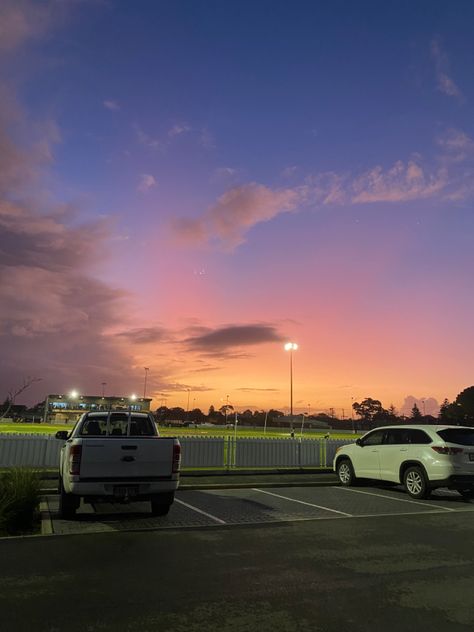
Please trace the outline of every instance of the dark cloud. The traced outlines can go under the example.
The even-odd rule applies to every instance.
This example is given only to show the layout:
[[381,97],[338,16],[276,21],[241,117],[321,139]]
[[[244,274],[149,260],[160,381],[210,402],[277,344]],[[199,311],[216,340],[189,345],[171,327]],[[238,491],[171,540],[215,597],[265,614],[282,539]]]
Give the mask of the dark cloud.
[[158,327],[146,327],[142,328],[137,328],[115,334],[119,337],[136,344],[144,344],[168,341],[169,339],[169,334],[166,329]]
[[[51,196],[42,186],[44,172],[52,158],[54,145],[59,142],[60,134],[53,121],[31,123],[18,107],[13,90],[0,80],[0,371],[1,398],[27,375],[43,378],[25,393],[25,399],[32,401],[43,399],[46,392],[61,392],[73,387],[89,393],[100,393],[100,382],[106,381],[109,394],[126,393],[136,380],[132,356],[108,331],[111,326],[118,327],[126,312],[125,293],[102,282],[93,276],[94,267],[106,252],[112,226],[107,220],[81,222],[72,208],[49,203]],[[44,3],[45,12],[40,14],[37,3],[17,1],[3,3],[0,9],[0,59],[46,29],[52,2]],[[3,39],[3,29],[8,29],[7,39]],[[16,138],[24,139],[20,145]]]
[[212,351],[223,351],[237,347],[258,345],[273,342],[280,342],[284,339],[274,326],[266,324],[252,324],[248,325],[230,325],[213,330],[208,330],[200,335],[188,338],[184,342],[190,348],[195,350]]

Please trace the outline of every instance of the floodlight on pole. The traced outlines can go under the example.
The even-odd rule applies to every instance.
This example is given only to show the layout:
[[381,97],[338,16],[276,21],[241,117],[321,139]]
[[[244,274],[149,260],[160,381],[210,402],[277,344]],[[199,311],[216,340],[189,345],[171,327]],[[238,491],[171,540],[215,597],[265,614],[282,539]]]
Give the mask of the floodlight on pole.
[[288,342],[284,345],[284,349],[290,353],[290,406],[291,426],[293,421],[293,351],[296,351],[298,349],[298,345],[293,342]]
[[147,381],[147,377],[149,369],[148,367],[144,367],[145,374],[144,379],[144,392],[143,399],[147,398],[146,397]]
[[70,393],[70,398],[75,399],[78,397],[78,392],[76,390],[72,390]]

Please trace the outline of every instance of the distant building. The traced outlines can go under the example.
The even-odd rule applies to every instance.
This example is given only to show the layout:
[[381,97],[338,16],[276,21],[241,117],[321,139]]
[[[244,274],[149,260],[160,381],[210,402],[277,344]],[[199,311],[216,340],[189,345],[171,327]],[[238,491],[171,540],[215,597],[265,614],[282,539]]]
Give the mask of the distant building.
[[87,395],[79,395],[75,396],[67,395],[51,394],[46,397],[43,421],[50,423],[75,423],[84,412],[90,411],[129,410],[140,412],[149,412],[152,398],[140,398],[132,399],[128,397],[107,397]]

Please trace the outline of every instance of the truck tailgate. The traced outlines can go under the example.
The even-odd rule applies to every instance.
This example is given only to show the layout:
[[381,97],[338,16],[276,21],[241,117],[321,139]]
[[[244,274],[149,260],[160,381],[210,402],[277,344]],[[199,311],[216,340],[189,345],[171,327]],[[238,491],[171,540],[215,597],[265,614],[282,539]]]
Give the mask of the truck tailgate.
[[109,437],[93,439],[82,439],[82,452],[80,472],[80,478],[109,479],[146,479],[160,477],[171,477],[172,472],[173,452],[174,439],[157,437],[138,438]]

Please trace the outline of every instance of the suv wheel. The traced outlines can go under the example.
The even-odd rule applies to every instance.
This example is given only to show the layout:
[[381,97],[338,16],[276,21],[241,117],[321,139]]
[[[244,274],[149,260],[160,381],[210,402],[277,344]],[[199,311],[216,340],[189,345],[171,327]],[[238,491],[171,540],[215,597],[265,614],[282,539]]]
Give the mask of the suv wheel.
[[417,499],[425,499],[430,495],[430,491],[426,475],[423,469],[418,466],[409,466],[404,473],[403,480],[405,489],[410,496]]
[[345,486],[350,486],[354,484],[356,480],[353,467],[351,461],[348,459],[343,459],[338,462],[337,467],[337,475],[341,484]]
[[474,498],[474,490],[473,488],[470,488],[466,489],[458,490],[464,500],[468,501],[473,498]]

